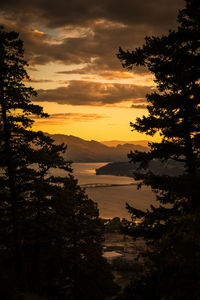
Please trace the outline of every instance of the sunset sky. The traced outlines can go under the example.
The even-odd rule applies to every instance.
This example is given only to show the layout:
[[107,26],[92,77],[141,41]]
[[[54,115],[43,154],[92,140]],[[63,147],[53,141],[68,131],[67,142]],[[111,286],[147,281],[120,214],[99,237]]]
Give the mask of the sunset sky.
[[34,129],[52,133],[59,133],[77,136],[89,140],[93,139],[99,141],[116,139],[121,140],[132,140],[147,139],[148,137],[131,131],[129,123],[134,121],[136,117],[146,114],[146,108],[145,95],[155,89],[152,75],[145,69],[141,68],[128,72],[122,68],[120,61],[115,57],[119,47],[131,50],[143,44],[145,36],[166,34],[170,28],[177,28],[176,17],[178,10],[184,7],[183,0],[102,0],[28,0],[1,0],[0,8],[0,23],[8,30],[14,30],[20,33],[20,37],[24,40],[25,57],[29,64],[28,72],[31,77],[30,85],[38,91],[38,97],[32,100],[44,107],[45,112],[51,114],[49,119],[36,119]]

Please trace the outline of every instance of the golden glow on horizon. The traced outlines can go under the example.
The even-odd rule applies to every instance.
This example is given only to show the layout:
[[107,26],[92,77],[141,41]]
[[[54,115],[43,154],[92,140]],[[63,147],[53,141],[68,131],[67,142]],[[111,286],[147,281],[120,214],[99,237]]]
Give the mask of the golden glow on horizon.
[[[24,41],[25,59],[29,62],[28,73],[32,81],[24,81],[26,85],[38,90],[38,100],[41,106],[44,106],[44,111],[53,115],[48,119],[35,119],[34,129],[55,133],[72,134],[86,139],[107,140],[119,139],[124,140],[151,139],[153,137],[131,131],[130,122],[135,122],[137,118],[147,114],[145,98],[145,94],[153,92],[155,87],[154,76],[143,66],[135,67],[130,72],[121,66],[121,61],[116,57],[120,45],[124,51],[139,48],[144,42],[145,36],[165,34],[168,23],[177,27],[170,17],[178,8],[177,3],[175,11],[172,5],[166,16],[164,6],[156,5],[133,5],[134,11],[128,8],[127,19],[118,6],[111,10],[109,5],[100,8],[95,5],[84,6],[84,14],[79,14],[84,5],[76,6],[70,5],[69,9],[62,10],[67,6],[50,5],[45,6],[38,2],[36,5],[31,4],[23,7],[23,11],[17,6],[5,6],[0,13],[1,23],[7,29],[19,32],[19,37]],[[162,11],[163,23],[155,16]],[[138,12],[141,12],[141,18],[138,18]],[[146,17],[147,11],[149,15],[148,21]]]
[[[83,106],[61,105],[55,103],[46,102],[36,103],[44,107],[44,111],[50,114],[67,114],[65,118],[57,118],[37,119],[33,127],[34,130],[41,130],[52,134],[61,133],[59,134],[73,135],[88,140],[95,140],[99,141],[106,140],[114,140],[114,139],[127,141],[134,140],[151,140],[158,141],[160,137],[153,138],[150,136],[131,131],[130,122],[134,122],[137,117],[141,117],[148,112],[144,109],[134,109],[129,107],[121,106]],[[83,115],[82,119],[77,118],[77,114]],[[87,118],[87,115],[94,115],[95,118]],[[96,115],[101,118],[95,117]],[[75,116],[73,119],[73,113]],[[85,114],[86,118],[84,118]]]
[[[48,98],[46,102],[35,102],[44,107],[44,111],[53,116],[47,119],[36,119],[32,129],[37,130],[41,130],[53,134],[57,133],[77,136],[87,140],[93,139],[98,141],[118,139],[127,141],[134,140],[139,140],[143,139],[152,140],[152,137],[136,132],[131,132],[130,122],[135,122],[137,117],[147,114],[147,110],[143,108],[131,108],[133,102],[129,101],[100,105],[86,105],[74,105],[60,104],[53,102],[48,102]],[[152,75],[148,73],[137,74],[123,70],[119,71],[107,70],[99,70],[95,73],[79,74],[79,70],[83,70],[89,66],[88,64],[70,65],[66,65],[59,63],[51,63],[44,65],[36,65],[35,68],[30,68],[29,73],[32,80],[26,84],[36,89],[51,90],[61,87],[67,87],[71,80],[80,80],[97,83],[105,85],[105,90],[115,84],[127,84],[145,87],[150,87],[155,86]],[[94,97],[98,96],[98,90],[92,90]],[[134,104],[141,104],[139,99]],[[35,30],[35,32],[42,34],[42,32]]]

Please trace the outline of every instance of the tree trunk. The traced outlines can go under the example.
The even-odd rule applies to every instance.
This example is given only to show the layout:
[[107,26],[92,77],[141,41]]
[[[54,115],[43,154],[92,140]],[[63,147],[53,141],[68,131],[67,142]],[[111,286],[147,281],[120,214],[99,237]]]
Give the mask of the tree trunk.
[[16,276],[17,280],[20,280],[21,276],[22,266],[22,261],[21,263],[22,258],[21,251],[21,243],[19,225],[18,209],[17,205],[16,184],[16,171],[14,166],[13,165],[13,160],[11,142],[11,135],[9,125],[7,119],[7,114],[5,101],[3,91],[2,80],[1,82],[0,90],[1,92],[1,104],[3,123],[3,130],[4,136],[5,150],[6,164],[8,175],[8,181],[10,193],[10,197],[12,216],[13,236],[14,240],[15,258],[15,262]]

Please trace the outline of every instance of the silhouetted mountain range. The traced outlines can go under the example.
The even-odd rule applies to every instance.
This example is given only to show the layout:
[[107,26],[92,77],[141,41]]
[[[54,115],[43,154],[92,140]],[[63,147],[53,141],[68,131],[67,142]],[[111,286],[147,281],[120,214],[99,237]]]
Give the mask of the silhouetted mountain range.
[[127,155],[131,150],[148,151],[148,148],[138,144],[129,143],[121,142],[125,144],[119,144],[116,146],[110,147],[102,143],[98,142],[94,140],[88,141],[75,136],[59,134],[53,134],[55,135],[46,134],[55,140],[55,143],[58,144],[64,142],[67,146],[67,150],[65,154],[66,158],[75,162],[103,162],[124,161],[128,161]]
[[141,146],[148,147],[149,140],[148,142],[148,140],[144,140],[130,141],[113,140],[112,140],[110,141],[101,141],[101,143],[105,145],[110,147],[114,147],[120,144],[120,145],[129,144],[139,145]]

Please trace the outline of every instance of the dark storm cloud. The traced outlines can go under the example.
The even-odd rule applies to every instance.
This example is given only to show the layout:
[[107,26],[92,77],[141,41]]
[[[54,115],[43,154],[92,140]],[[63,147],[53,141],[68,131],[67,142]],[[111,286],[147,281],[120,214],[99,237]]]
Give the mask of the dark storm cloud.
[[56,88],[57,89],[38,90],[38,97],[33,99],[36,101],[42,101],[55,102],[59,104],[85,105],[106,105],[119,103],[123,101],[132,101],[138,103],[145,103],[145,95],[150,92],[151,88],[150,87],[133,85],[127,84],[104,84],[95,82],[85,81],[73,80],[69,82],[68,86]]
[[[52,62],[57,62],[68,65],[74,64],[76,65],[85,64],[84,68],[78,68],[74,70],[68,70],[65,72],[60,72],[60,74],[94,74],[104,78],[104,79],[127,78],[131,78],[131,73],[127,73],[122,74],[123,70],[120,62],[115,55],[118,51],[118,47],[123,45],[126,48],[132,49],[142,43],[144,39],[143,26],[135,28],[135,32],[131,27],[115,26],[106,21],[101,22],[101,23],[94,25],[92,29],[84,36],[80,37],[74,37],[64,38],[60,41],[56,42],[53,40],[51,35],[39,32],[39,31],[26,28],[20,28],[20,26],[9,25],[9,30],[15,30],[20,32],[20,37],[25,41],[24,45],[26,58],[30,65],[33,66],[37,64],[43,65]],[[143,68],[137,68],[133,71],[136,73],[144,74],[148,71]],[[116,72],[111,74],[111,71]]]
[[[94,0],[30,0],[20,0],[16,1],[12,0],[1,0],[0,8],[6,24],[6,27],[20,32],[20,36],[25,42],[25,52],[26,58],[31,66],[38,64],[42,65],[52,62],[59,62],[66,65],[77,64],[87,64],[83,70],[76,70],[71,73],[78,74],[96,74],[106,79],[110,79],[119,78],[120,74],[107,74],[111,71],[123,71],[120,63],[116,56],[119,46],[125,49],[131,49],[142,44],[146,35],[158,35],[176,26],[176,17],[178,9],[183,7],[183,0],[148,0],[144,1],[138,0],[104,0],[100,1]],[[58,33],[53,32],[56,30],[63,30],[67,36],[63,36],[61,40],[55,40]],[[72,29],[76,30],[79,34],[72,38],[69,33]],[[32,30],[32,28],[46,28],[45,33]],[[133,72],[146,73],[146,70],[136,68]]]
[[[45,64],[51,62],[59,62],[67,65],[74,64],[81,64],[85,63],[89,64],[83,69],[76,70],[73,72],[78,74],[91,72],[93,74],[100,70],[119,70],[120,66],[120,61],[116,58],[116,54],[118,51],[118,47],[122,45],[125,47],[134,47],[143,41],[144,37],[143,32],[143,28],[135,28],[136,33],[132,28],[126,27],[118,27],[106,26],[106,21],[103,23],[94,25],[91,30],[84,37],[75,37],[63,38],[60,42],[55,42],[50,35],[18,26],[9,25],[9,30],[15,30],[20,32],[20,36],[25,42],[24,44],[26,57],[31,65],[38,64]],[[66,34],[68,30],[66,29]]]
[[164,25],[170,27],[174,25],[177,11],[183,4],[183,0],[148,0],[144,1],[138,0],[124,0],[123,2],[120,0],[103,0],[99,1],[95,0],[56,0],[17,0],[19,1],[11,0],[1,0],[1,8],[5,15],[13,15],[16,19],[22,23],[35,21],[39,21],[51,28],[62,27],[71,24],[87,25],[93,22],[97,19],[105,18],[114,22],[121,22],[121,23],[134,25],[141,24],[151,25],[151,27],[155,27]]

